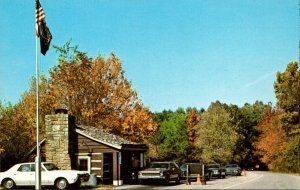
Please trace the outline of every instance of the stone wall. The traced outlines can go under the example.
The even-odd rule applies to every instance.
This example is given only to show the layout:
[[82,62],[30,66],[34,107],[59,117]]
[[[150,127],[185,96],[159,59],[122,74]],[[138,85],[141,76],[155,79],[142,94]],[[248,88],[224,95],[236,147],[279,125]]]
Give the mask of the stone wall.
[[61,169],[74,169],[74,162],[71,158],[75,158],[75,149],[74,151],[75,144],[74,139],[75,119],[71,115],[58,113],[54,115],[47,115],[45,119],[46,121],[46,140],[45,149],[46,161],[53,162]]

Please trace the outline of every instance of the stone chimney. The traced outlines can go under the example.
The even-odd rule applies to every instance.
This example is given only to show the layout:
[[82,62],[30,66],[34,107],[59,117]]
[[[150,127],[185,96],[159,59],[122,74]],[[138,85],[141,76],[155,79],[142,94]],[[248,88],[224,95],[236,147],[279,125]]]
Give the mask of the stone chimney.
[[67,109],[58,109],[55,111],[56,115],[46,115],[45,121],[46,129],[46,140],[45,149],[46,161],[53,162],[61,169],[71,169],[75,168],[76,161],[75,158],[75,144],[76,146],[75,137],[75,118],[72,116],[67,114]]

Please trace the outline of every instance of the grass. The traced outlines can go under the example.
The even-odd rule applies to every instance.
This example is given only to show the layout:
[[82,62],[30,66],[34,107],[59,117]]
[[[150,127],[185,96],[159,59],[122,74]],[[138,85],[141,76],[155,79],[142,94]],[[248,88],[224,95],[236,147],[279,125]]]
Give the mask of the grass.
[[104,189],[112,189],[115,187],[113,185],[99,184],[95,185],[97,186],[92,186],[86,182],[82,182],[80,187],[82,188],[89,189],[99,188]]

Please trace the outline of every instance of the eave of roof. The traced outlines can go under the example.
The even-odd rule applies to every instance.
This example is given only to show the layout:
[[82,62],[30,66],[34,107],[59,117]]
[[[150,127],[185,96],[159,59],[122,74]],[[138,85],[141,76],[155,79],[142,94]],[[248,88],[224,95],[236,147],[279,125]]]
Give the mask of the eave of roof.
[[85,133],[84,132],[77,129],[76,128],[76,132],[81,135],[86,137],[97,142],[110,146],[120,150],[122,149],[122,146],[118,145],[113,145],[115,144],[108,143],[99,139],[93,137]]
[[[33,153],[35,151],[36,151],[37,146],[35,145],[26,155],[25,157],[27,157]],[[39,144],[41,147],[43,143],[44,144],[46,140],[46,138],[45,138],[41,140]]]
[[147,150],[148,148],[145,144],[141,144],[126,140],[119,136],[106,132],[103,128],[99,128],[90,126],[78,125],[75,130],[77,133],[88,138],[92,140],[106,145],[117,149],[119,150],[124,149],[143,150]]

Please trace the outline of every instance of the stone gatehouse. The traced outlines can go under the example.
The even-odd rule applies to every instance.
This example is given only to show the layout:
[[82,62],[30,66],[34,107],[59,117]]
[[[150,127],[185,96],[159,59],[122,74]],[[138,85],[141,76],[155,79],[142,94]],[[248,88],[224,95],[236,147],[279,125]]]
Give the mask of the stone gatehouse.
[[100,127],[77,125],[73,116],[67,114],[65,111],[46,116],[46,138],[41,142],[42,150],[42,160],[53,162],[61,169],[75,169],[89,172],[90,174],[94,174],[104,183],[117,185],[121,185],[124,183],[130,183],[136,170],[144,167],[145,163],[144,153],[149,149],[145,144],[142,144],[131,142],[113,134],[108,133]]

